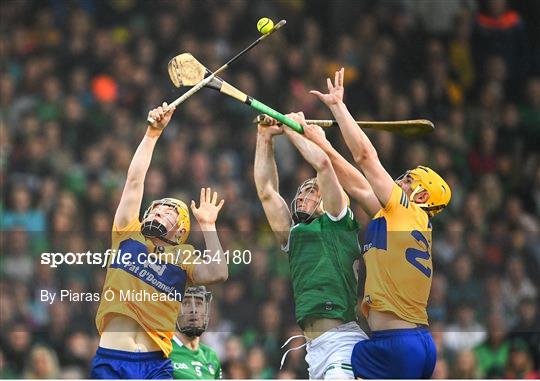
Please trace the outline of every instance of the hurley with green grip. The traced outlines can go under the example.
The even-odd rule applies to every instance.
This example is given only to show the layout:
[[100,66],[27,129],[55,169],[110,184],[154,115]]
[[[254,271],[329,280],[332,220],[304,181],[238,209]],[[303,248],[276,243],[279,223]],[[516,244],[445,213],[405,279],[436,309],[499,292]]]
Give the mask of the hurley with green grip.
[[[175,107],[182,103],[191,96],[205,86],[219,73],[227,69],[230,65],[257,45],[266,38],[286,24],[286,20],[281,20],[268,32],[258,38],[247,47],[237,54],[209,76],[205,78],[204,75],[197,83],[193,83],[191,89],[175,100],[169,106]],[[183,55],[178,55],[169,62],[169,74],[173,82],[178,87],[180,86],[175,82],[178,80],[182,81],[182,79],[177,77],[173,78],[171,75],[171,63],[177,58]],[[147,121],[151,126],[156,122],[153,119],[149,117]],[[184,76],[187,72],[188,77],[193,77],[193,73],[188,71],[184,73]],[[190,70],[194,68],[186,67]]]
[[198,61],[189,53],[183,53],[170,60],[168,66],[169,77],[176,87],[187,86],[198,86],[203,80],[205,84],[204,87],[208,87],[218,91],[248,105],[254,109],[267,115],[290,127],[292,129],[299,133],[303,133],[303,127],[297,122],[289,118],[261,102],[246,94],[228,83],[213,73]]
[[251,106],[251,107],[267,115],[288,126],[292,129],[299,133],[303,134],[304,132],[303,128],[301,124],[289,118],[275,110],[264,104],[248,96],[249,103],[245,102]]

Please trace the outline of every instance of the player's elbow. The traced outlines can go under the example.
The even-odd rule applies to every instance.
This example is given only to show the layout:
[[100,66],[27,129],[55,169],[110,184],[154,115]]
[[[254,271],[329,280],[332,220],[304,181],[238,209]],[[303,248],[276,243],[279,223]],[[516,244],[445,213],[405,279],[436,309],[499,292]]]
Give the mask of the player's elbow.
[[329,158],[326,154],[320,156],[315,160],[314,161],[313,165],[315,170],[319,173],[330,170],[330,168],[332,168],[331,162]]
[[218,277],[217,282],[224,282],[228,280],[229,273],[227,268],[225,268],[225,270],[220,273]]
[[213,266],[204,264],[198,266],[196,270],[194,275],[194,279],[195,283],[200,284],[206,285],[224,282],[228,279],[228,269],[226,265],[224,266],[219,265]]
[[275,191],[271,186],[271,185],[267,183],[265,184],[257,184],[256,189],[257,187],[257,192],[258,196],[261,201],[267,201],[271,199],[273,194]]
[[144,179],[142,179],[134,173],[128,172],[126,179],[126,185],[133,189],[142,185],[143,185]]
[[369,149],[365,149],[360,151],[361,152],[356,152],[353,154],[353,158],[356,163],[361,166],[369,162],[373,162],[378,161],[378,156],[376,150],[373,148]]
[[220,268],[213,272],[210,282],[211,283],[221,283],[227,281],[229,275],[227,266],[223,266],[225,267],[220,267]]

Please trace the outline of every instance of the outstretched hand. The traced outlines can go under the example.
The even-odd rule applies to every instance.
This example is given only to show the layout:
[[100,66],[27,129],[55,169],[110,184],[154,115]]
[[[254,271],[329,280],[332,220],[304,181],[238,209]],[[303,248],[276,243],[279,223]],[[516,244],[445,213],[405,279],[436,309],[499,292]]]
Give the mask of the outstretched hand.
[[344,91],[343,78],[344,80],[344,68],[341,68],[338,72],[337,70],[335,74],[334,85],[329,77],[327,79],[328,93],[324,94],[316,90],[311,90],[310,93],[316,95],[325,105],[329,107],[337,104],[343,101]]
[[149,125],[149,127],[160,132],[163,131],[170,121],[174,112],[177,107],[171,107],[165,102],[163,102],[162,106],[153,109],[148,113],[148,117],[155,121],[153,124]]
[[208,225],[212,225],[215,224],[218,215],[224,203],[224,198],[217,204],[218,196],[217,192],[213,192],[210,187],[207,188],[201,188],[200,199],[200,203],[198,209],[194,200],[191,201],[191,208],[192,212],[203,229]]

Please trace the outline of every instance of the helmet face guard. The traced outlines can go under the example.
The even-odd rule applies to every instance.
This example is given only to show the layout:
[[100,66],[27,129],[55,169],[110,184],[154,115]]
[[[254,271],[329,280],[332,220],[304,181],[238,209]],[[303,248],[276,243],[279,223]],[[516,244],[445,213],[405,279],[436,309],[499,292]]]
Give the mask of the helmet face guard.
[[[415,203],[419,206],[431,217],[432,217],[444,210],[450,201],[451,197],[451,191],[448,185],[436,172],[429,168],[424,166],[419,166],[415,168],[407,171],[396,179],[395,182],[398,183],[407,176],[412,177],[411,188],[412,192],[409,198],[410,201]],[[423,191],[427,191],[429,195],[428,200],[424,203],[416,203],[414,200],[415,196]]]
[[[170,198],[166,198],[159,200],[153,201],[149,207],[146,210],[143,217],[143,222],[141,226],[141,234],[148,238],[157,238],[166,243],[172,245],[177,245],[185,242],[189,233],[190,224],[189,217],[189,212],[186,205],[182,201]],[[177,212],[178,216],[177,220],[172,225],[168,230],[165,225],[156,220],[147,220],[147,218],[154,208],[161,205],[164,205],[172,208]],[[187,232],[173,240],[167,238],[170,232],[181,227],[182,226]]]
[[180,313],[178,316],[176,324],[177,330],[181,333],[189,337],[197,337],[202,335],[206,330],[208,326],[210,315],[210,310],[212,297],[212,293],[206,290],[205,286],[191,286],[186,291],[183,298]]
[[[294,223],[308,223],[314,220],[316,211],[322,202],[322,198],[318,194],[317,178],[312,178],[303,182],[298,188],[295,196],[291,204],[291,210]],[[315,196],[318,199],[311,211],[306,211],[305,204],[306,206],[307,201],[311,196]],[[300,196],[302,196],[300,201]]]

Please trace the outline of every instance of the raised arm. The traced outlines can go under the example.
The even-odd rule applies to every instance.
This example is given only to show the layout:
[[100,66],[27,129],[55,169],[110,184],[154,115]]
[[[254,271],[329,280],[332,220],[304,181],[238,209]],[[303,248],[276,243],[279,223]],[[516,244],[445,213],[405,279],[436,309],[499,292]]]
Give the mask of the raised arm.
[[[329,158],[322,149],[302,135],[297,133],[288,127],[284,127],[284,131],[292,143],[299,151],[304,158],[317,172],[317,180],[325,209],[331,216],[336,217],[341,213],[346,206],[346,197],[336,175]],[[288,114],[289,117],[299,122],[304,128],[308,127],[302,113]]]
[[365,133],[358,127],[343,101],[344,85],[343,87],[344,68],[336,72],[334,85],[328,77],[327,82],[329,93],[325,94],[312,90],[311,93],[316,95],[320,100],[328,106],[338,123],[346,143],[351,152],[356,163],[361,169],[377,197],[383,206],[388,204],[394,184],[394,181],[382,165],[379,160],[376,150]]
[[329,157],[336,174],[341,185],[350,197],[359,203],[363,210],[372,218],[382,207],[380,202],[374,193],[369,183],[361,172],[344,158],[331,144],[326,138],[324,130],[320,126],[308,125],[304,130],[304,135],[323,150]]
[[227,259],[224,254],[217,232],[215,224],[218,215],[224,203],[223,198],[218,204],[218,196],[217,192],[212,192],[211,188],[201,188],[200,203],[198,209],[195,203],[192,199],[191,206],[192,212],[197,220],[203,233],[207,252],[211,259],[208,263],[204,263],[196,264],[193,273],[193,283],[203,285],[227,281],[228,273]]
[[273,136],[283,132],[282,128],[276,125],[267,127],[259,125],[258,128],[254,168],[254,177],[258,195],[271,228],[282,246],[286,245],[288,240],[289,231],[292,224],[292,218],[288,207],[285,201],[279,193],[279,185],[278,174],[274,154]]
[[148,115],[156,121],[155,126],[148,125],[146,133],[138,147],[133,157],[128,170],[126,181],[120,201],[114,217],[114,225],[119,228],[126,227],[131,221],[139,216],[140,209],[144,191],[144,182],[151,160],[155,146],[162,132],[169,122],[174,112],[175,108],[169,108],[166,102],[163,105],[150,111]]

